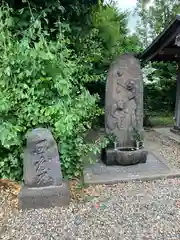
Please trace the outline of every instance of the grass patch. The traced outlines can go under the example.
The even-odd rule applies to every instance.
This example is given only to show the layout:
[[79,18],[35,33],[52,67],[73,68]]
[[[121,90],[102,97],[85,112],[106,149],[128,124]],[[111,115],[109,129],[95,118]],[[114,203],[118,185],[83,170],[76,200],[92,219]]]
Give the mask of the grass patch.
[[159,126],[163,127],[174,126],[175,122],[174,118],[173,120],[173,115],[169,115],[171,116],[151,116],[150,118],[151,124],[152,122],[153,127],[159,127],[157,126],[161,127]]

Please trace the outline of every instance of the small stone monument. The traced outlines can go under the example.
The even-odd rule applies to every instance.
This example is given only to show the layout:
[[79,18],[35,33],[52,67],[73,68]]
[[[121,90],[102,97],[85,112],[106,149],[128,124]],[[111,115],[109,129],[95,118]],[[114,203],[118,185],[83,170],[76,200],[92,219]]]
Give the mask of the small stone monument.
[[70,197],[68,185],[63,181],[60,163],[58,149],[57,145],[51,133],[48,129],[44,128],[38,128],[31,131],[27,136],[27,145],[24,152],[23,171],[24,185],[23,185],[19,194],[19,204],[20,208],[24,209],[33,208],[46,208],[58,206],[68,205],[70,201]]
[[[114,146],[109,147],[103,150],[102,156],[102,160],[108,165],[112,165],[116,164],[121,165],[128,165],[146,162],[147,155],[147,151],[144,150],[142,140],[141,138],[143,133],[143,82],[140,64],[138,60],[131,54],[122,54],[116,61],[111,64],[108,75],[106,86],[105,109],[105,126],[107,134],[113,134],[115,138],[114,140]],[[141,144],[141,150],[139,145],[139,144]]]

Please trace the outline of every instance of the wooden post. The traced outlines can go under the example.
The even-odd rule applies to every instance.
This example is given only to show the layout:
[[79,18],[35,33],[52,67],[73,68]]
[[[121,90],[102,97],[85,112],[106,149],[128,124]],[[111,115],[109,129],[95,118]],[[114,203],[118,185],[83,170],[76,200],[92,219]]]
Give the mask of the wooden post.
[[175,127],[176,129],[180,129],[180,62],[178,62],[177,78],[177,85],[176,96],[176,100],[175,113],[175,117],[176,123]]

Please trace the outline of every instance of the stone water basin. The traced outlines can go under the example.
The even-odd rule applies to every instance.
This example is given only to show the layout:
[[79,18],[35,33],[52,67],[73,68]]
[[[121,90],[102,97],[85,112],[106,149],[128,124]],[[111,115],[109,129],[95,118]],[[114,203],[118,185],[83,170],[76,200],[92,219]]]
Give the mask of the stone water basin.
[[120,165],[124,166],[129,165],[134,165],[140,163],[145,163],[147,159],[148,151],[143,148],[139,149],[137,149],[133,147],[120,147],[116,149],[103,149],[102,154],[102,161],[107,165]]

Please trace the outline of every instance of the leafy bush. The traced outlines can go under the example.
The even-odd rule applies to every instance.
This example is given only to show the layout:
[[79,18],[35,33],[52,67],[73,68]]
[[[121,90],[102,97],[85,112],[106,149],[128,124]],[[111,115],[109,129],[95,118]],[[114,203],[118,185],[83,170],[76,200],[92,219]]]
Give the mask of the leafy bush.
[[147,65],[143,70],[144,75],[143,80],[144,78],[144,105],[145,111],[152,114],[153,113],[159,113],[161,116],[165,111],[167,115],[167,113],[171,113],[173,112],[175,107],[176,89],[176,65],[171,63],[166,64],[164,63],[158,63],[151,65]]
[[[83,76],[81,73],[80,78],[85,75],[89,81],[84,82],[84,86],[89,90],[92,95],[97,93],[100,97],[99,105],[104,111],[105,99],[105,89],[107,74],[110,65],[113,60],[121,54],[125,52],[139,52],[138,38],[134,35],[129,35],[127,26],[128,20],[128,15],[117,8],[115,4],[110,3],[108,4],[100,4],[100,6],[92,8],[91,17],[91,27],[82,34],[77,38],[75,37],[71,38],[71,42],[80,60],[80,64],[82,67]],[[103,127],[104,127],[104,115],[102,115],[98,119],[97,123]]]
[[158,114],[157,116],[151,116],[150,119],[151,122],[154,127],[166,127],[175,125],[175,122],[171,113],[168,117],[167,112],[166,115],[160,114],[162,115]]
[[83,160],[83,156],[90,151],[98,151],[98,143],[94,144],[85,144],[84,141],[86,130],[91,128],[93,119],[102,112],[97,106],[98,97],[90,94],[82,84],[85,79],[81,81],[75,77],[82,76],[82,66],[79,67],[77,57],[67,47],[69,41],[64,36],[64,31],[68,30],[66,25],[59,24],[59,32],[55,41],[48,40],[48,32],[42,30],[40,21],[32,17],[30,28],[23,32],[23,37],[19,40],[13,30],[13,20],[10,16],[10,10],[6,7],[1,7],[0,12],[0,28],[1,32],[0,39],[0,49],[1,53],[0,58],[0,133],[0,178],[9,178],[19,180],[22,178],[22,155],[25,142],[25,135],[27,131],[37,127],[49,127],[58,143],[60,151],[63,171],[67,177],[78,176],[82,170]]

